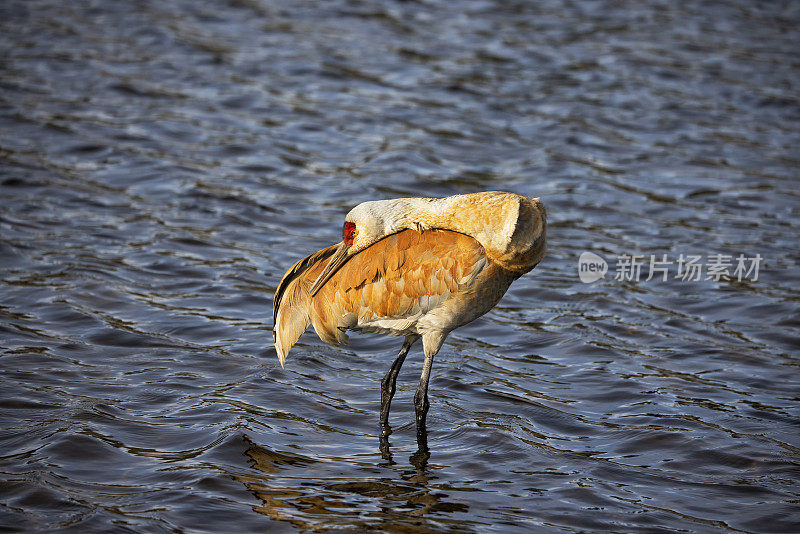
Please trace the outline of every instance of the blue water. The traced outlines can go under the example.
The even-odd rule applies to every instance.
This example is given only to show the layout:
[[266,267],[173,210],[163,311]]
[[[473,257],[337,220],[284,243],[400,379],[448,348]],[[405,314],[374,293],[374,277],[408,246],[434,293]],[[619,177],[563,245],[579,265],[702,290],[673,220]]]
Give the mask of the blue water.
[[[798,271],[800,104],[800,9],[796,2],[501,2],[497,1],[271,2],[266,0],[138,2],[6,0],[0,9],[0,531],[150,532],[353,531],[425,532],[800,532],[800,275]],[[282,273],[298,258],[337,241],[345,212],[361,201],[402,196],[441,196],[484,190],[507,190],[541,198],[549,209],[548,255],[537,269],[514,283],[495,311],[452,333],[434,362],[428,421],[430,458],[418,461],[412,400],[422,359],[417,346],[402,369],[392,410],[390,448],[379,450],[379,383],[401,345],[397,339],[353,334],[350,347],[328,347],[311,332],[301,338],[282,371],[271,343],[271,298]],[[762,257],[757,274],[706,279],[716,254],[736,259]],[[589,284],[579,280],[578,259],[587,250],[608,262],[606,277]],[[676,279],[680,256],[700,256],[701,280]],[[642,256],[641,277],[626,280],[620,264],[628,255]],[[666,282],[657,271],[648,282],[650,258],[668,261]]]

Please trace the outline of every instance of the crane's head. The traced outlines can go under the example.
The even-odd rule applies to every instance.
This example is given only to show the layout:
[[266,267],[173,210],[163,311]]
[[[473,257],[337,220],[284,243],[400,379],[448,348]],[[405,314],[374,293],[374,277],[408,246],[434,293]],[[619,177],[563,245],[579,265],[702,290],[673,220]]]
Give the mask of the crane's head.
[[343,238],[337,250],[310,289],[310,295],[314,297],[320,289],[351,257],[367,248],[381,239],[404,229],[408,226],[408,206],[405,206],[404,199],[372,201],[362,203],[353,208],[346,216],[343,228]]

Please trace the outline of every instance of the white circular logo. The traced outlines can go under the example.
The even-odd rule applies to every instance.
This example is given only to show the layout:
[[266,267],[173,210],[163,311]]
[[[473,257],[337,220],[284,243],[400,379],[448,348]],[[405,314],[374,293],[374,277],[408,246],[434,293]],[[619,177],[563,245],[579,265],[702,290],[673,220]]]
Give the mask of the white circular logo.
[[603,278],[608,270],[608,265],[605,259],[593,252],[585,251],[580,255],[578,265],[578,273],[581,281],[585,283],[591,283]]

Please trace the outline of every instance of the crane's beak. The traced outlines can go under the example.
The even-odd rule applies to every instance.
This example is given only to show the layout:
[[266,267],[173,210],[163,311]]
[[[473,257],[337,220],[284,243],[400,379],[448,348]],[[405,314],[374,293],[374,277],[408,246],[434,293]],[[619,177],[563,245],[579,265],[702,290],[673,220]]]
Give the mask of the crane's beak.
[[337,250],[331,258],[323,271],[309,290],[310,297],[314,297],[316,294],[324,285],[342,266],[351,256],[350,251],[350,247],[343,242],[341,242]]

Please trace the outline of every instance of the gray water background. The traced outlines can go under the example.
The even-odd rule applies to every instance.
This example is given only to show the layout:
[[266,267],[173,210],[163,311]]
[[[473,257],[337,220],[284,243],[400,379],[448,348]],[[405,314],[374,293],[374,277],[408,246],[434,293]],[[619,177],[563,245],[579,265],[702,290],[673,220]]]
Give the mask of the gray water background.
[[[800,532],[800,278],[798,271],[800,104],[800,5],[796,2],[473,1],[299,2],[188,0],[138,2],[5,0],[0,9],[0,531],[97,532],[264,532],[381,530],[392,532]],[[351,347],[328,347],[311,332],[302,337],[282,371],[271,345],[271,297],[282,274],[297,258],[339,240],[343,215],[360,201],[403,196],[440,196],[484,190],[508,190],[541,198],[549,210],[549,254],[539,267],[515,283],[494,311],[451,334],[432,369],[428,464],[416,464],[412,396],[422,359],[413,351],[399,377],[389,459],[377,447],[379,382],[399,347],[398,339],[354,334]],[[669,279],[614,280],[623,254],[677,260],[681,254],[763,256],[757,280],[680,280],[672,264]],[[610,263],[605,279],[586,285],[579,280],[577,262],[582,251],[594,251]]]

